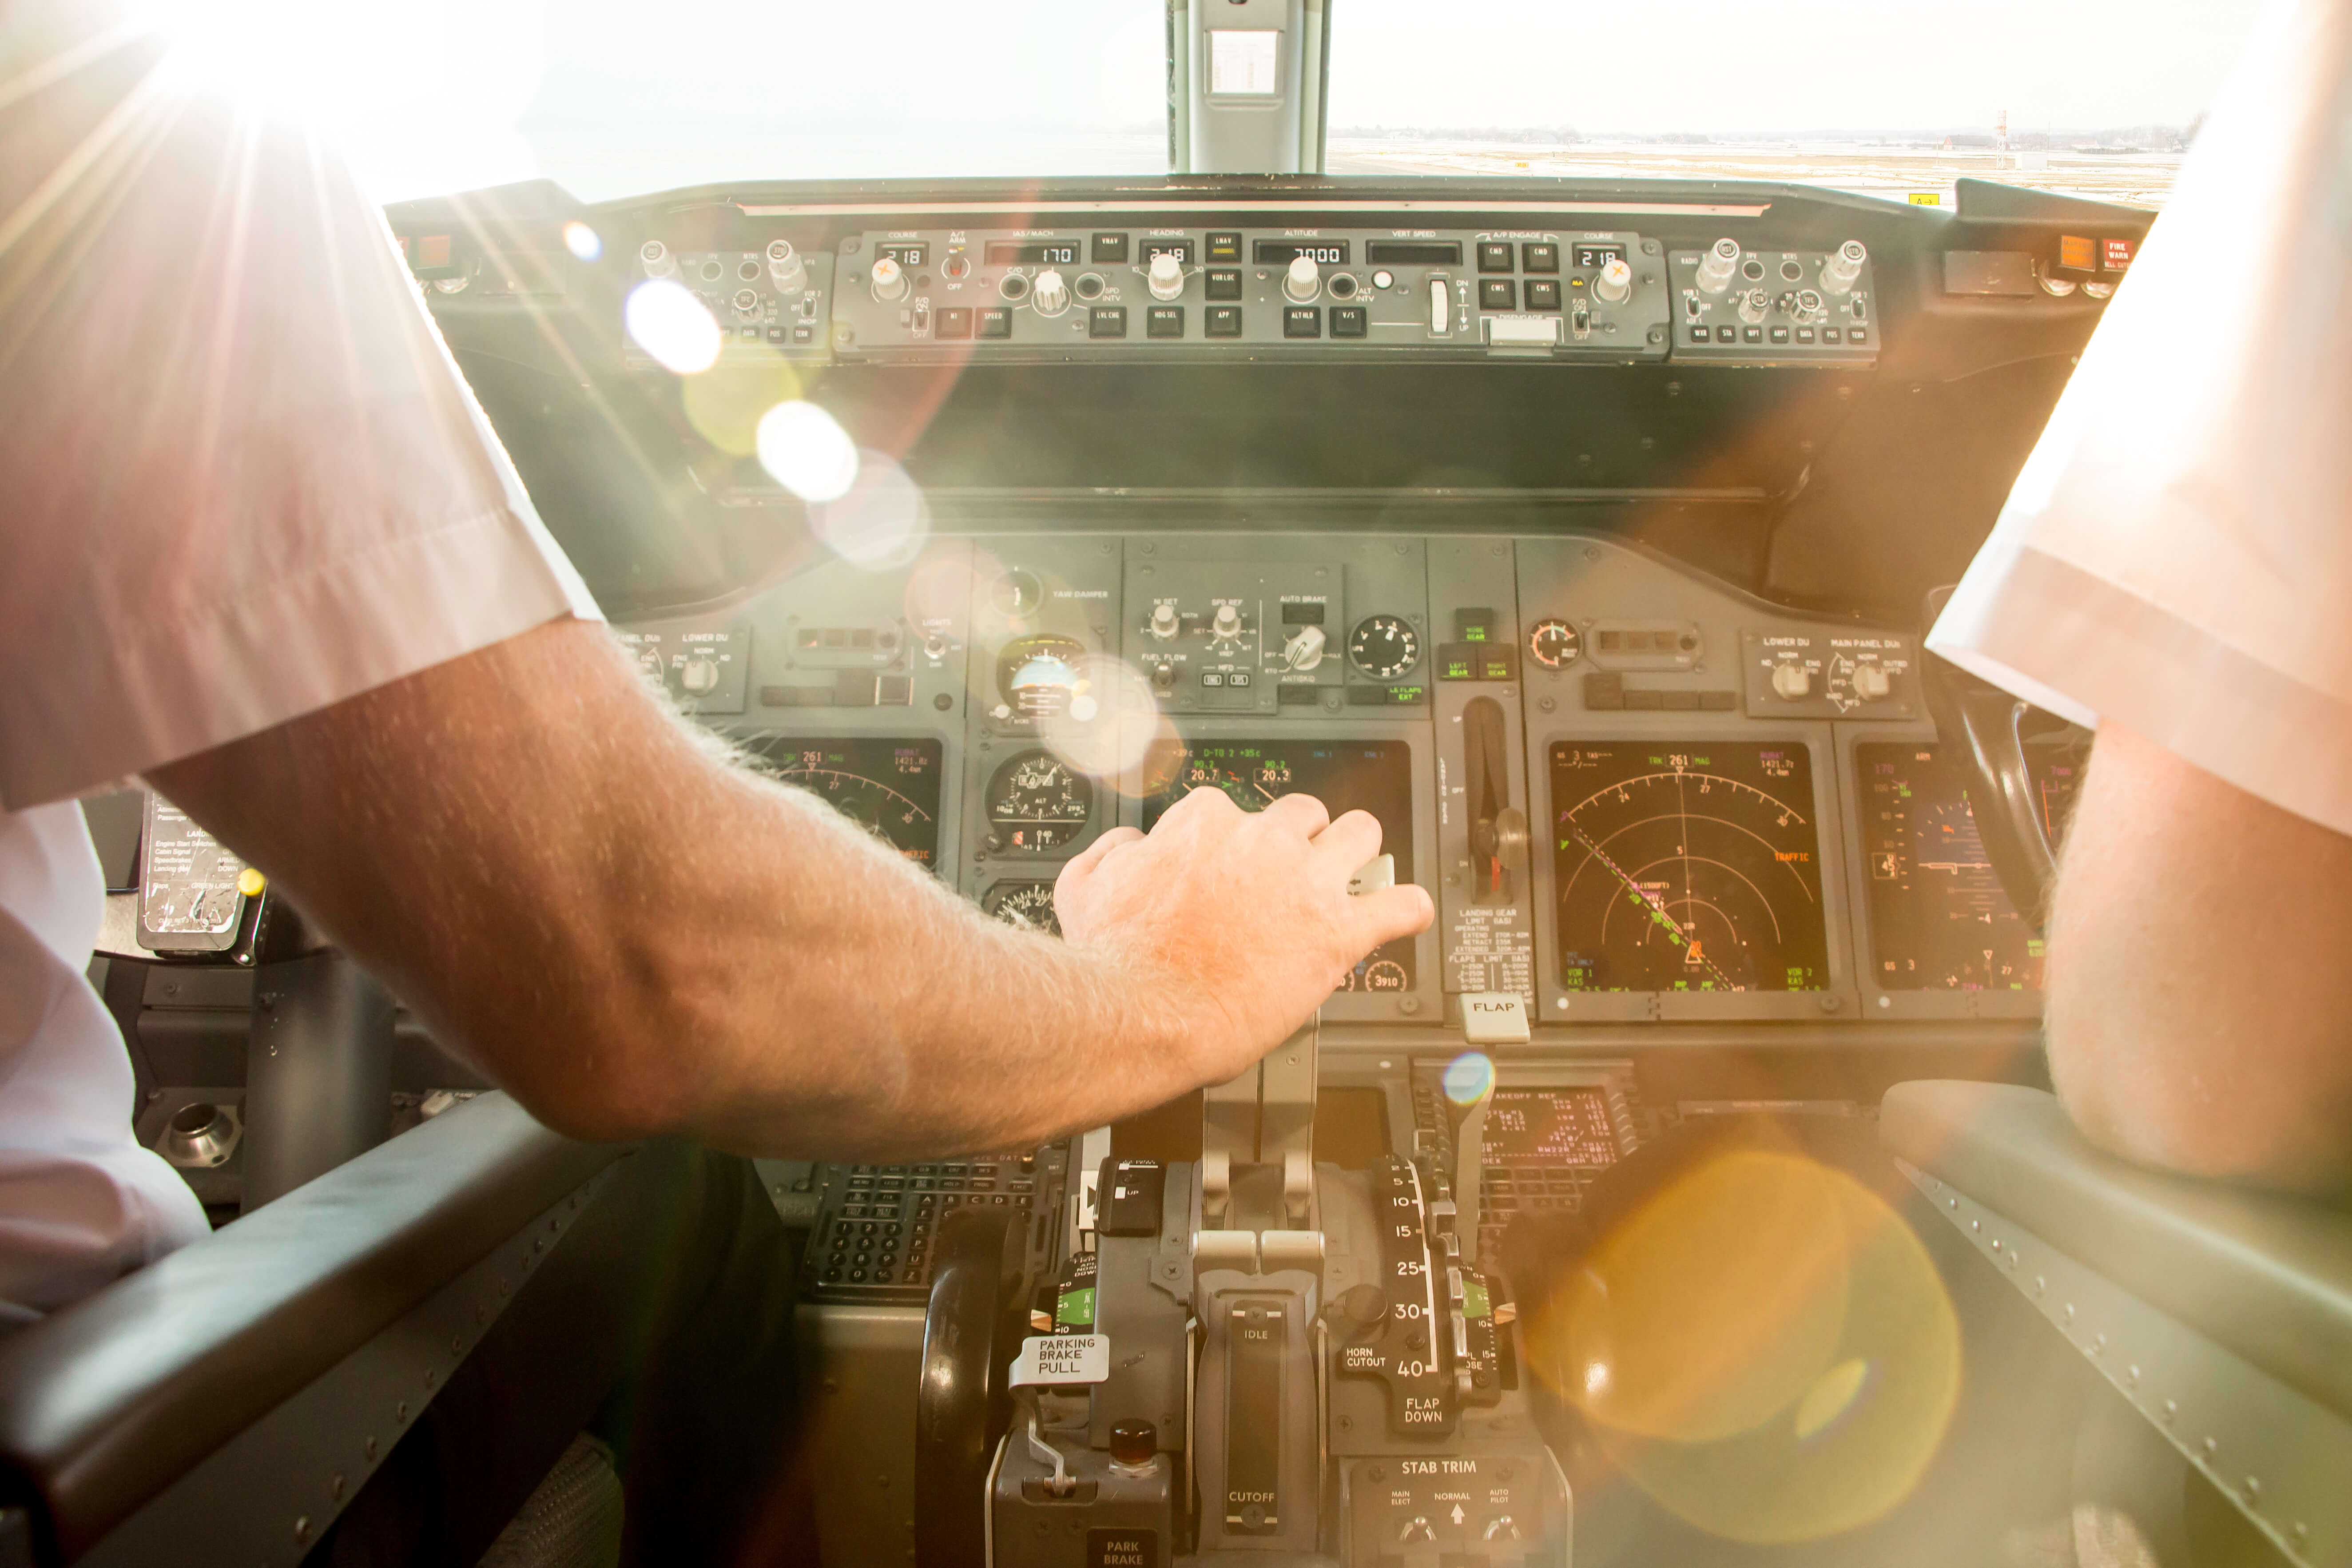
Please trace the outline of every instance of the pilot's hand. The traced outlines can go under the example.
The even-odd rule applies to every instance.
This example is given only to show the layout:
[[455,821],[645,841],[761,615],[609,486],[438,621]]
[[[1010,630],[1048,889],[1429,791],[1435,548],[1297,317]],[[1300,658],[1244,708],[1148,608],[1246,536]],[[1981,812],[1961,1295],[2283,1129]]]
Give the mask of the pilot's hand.
[[1435,914],[1428,892],[1411,883],[1350,897],[1349,879],[1381,851],[1381,825],[1367,812],[1350,811],[1333,821],[1321,803],[1307,795],[1285,795],[1256,815],[1244,813],[1222,791],[1200,788],[1174,803],[1148,837],[1129,826],[1112,829],[1066,865],[1055,884],[1055,903],[1065,937],[1073,947],[1113,955],[1150,983],[1163,986],[1203,1084],[1237,1075],[1307,1020],[1365,954],[1384,942],[1426,930]]

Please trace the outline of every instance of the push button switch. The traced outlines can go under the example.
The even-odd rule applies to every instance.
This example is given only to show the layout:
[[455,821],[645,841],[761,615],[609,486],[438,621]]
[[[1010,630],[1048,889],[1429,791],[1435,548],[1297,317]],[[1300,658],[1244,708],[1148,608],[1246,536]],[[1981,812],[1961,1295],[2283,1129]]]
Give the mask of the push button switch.
[[1330,311],[1330,336],[1335,339],[1365,339],[1368,335],[1368,308],[1361,306],[1333,306]]
[[1508,242],[1480,242],[1477,248],[1478,254],[1477,265],[1480,272],[1509,272],[1515,269],[1514,246]]
[[1310,306],[1286,306],[1284,312],[1284,337],[1291,339],[1309,339],[1321,337],[1321,312],[1319,307]]
[[1184,308],[1181,306],[1153,306],[1147,309],[1147,336],[1153,339],[1179,339],[1184,335]]

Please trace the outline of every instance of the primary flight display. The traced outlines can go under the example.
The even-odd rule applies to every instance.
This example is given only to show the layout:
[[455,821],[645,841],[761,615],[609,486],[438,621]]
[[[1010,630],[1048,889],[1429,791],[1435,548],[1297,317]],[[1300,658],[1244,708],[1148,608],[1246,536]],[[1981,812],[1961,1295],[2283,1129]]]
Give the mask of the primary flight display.
[[1801,742],[1556,742],[1549,753],[1559,968],[1564,988],[1588,991],[1812,991],[1827,984],[1827,945],[1811,759]]

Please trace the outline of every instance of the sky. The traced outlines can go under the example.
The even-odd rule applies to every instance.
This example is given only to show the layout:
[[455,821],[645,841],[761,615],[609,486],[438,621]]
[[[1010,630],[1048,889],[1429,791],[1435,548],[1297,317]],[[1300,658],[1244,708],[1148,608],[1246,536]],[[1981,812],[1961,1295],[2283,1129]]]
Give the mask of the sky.
[[[593,200],[709,180],[903,174],[1157,174],[1164,169],[1164,14],[1161,0],[1031,0],[986,7],[939,0],[197,0],[245,68],[298,90],[339,125],[385,200],[544,174]],[[1674,6],[1555,0],[1334,0],[1331,127],[1573,129],[1589,136],[1681,132],[1721,136],[1988,130],[2005,109],[2013,132],[2184,123],[2208,107],[2252,29],[2259,6],[2242,0],[1678,0]]]

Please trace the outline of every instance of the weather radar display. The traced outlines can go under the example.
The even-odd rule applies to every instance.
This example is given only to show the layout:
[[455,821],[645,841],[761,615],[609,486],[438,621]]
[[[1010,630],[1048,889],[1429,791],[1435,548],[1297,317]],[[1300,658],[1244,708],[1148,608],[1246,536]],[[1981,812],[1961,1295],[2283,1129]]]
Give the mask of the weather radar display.
[[1569,990],[1653,992],[1814,991],[1826,984],[1827,957],[1818,835],[1809,752],[1801,742],[1555,742],[1549,755],[1559,961],[1562,985]]

